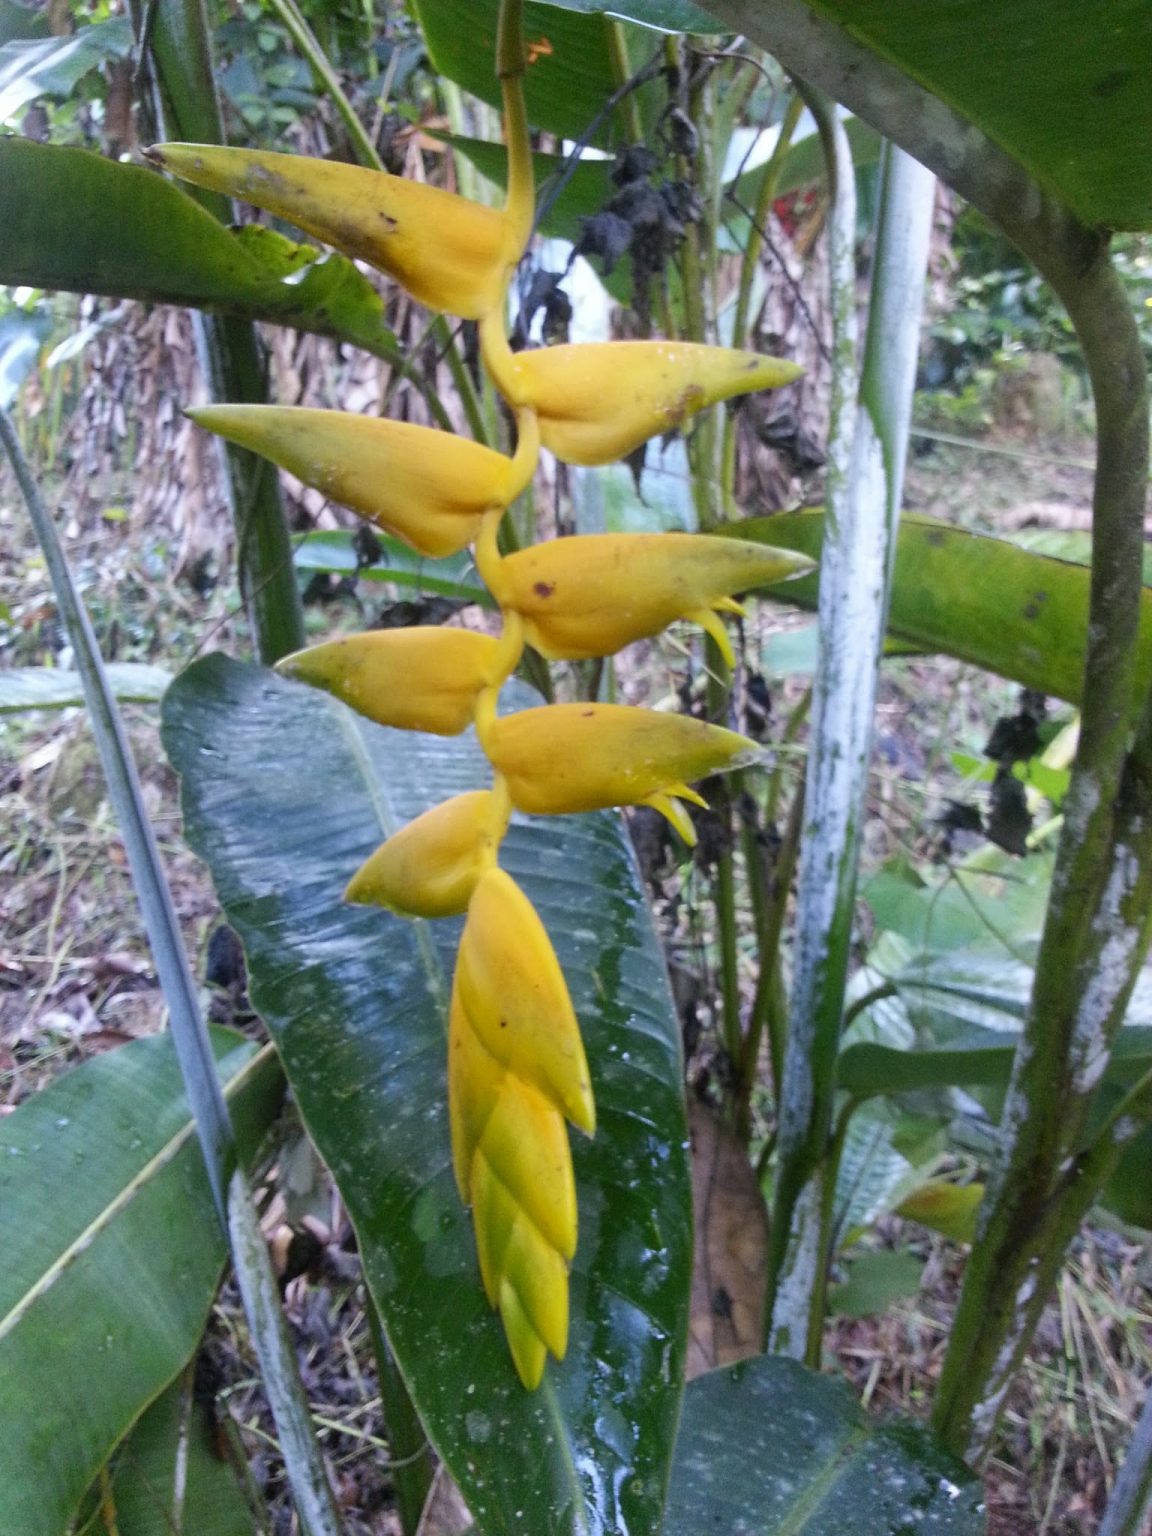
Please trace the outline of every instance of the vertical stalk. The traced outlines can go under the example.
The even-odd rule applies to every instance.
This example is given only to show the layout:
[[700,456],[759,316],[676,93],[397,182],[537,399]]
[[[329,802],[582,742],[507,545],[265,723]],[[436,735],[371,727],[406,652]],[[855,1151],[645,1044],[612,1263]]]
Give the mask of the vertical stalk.
[[1104,247],[1089,264],[1057,266],[1051,277],[1073,320],[1092,378],[1097,413],[1098,459],[1093,508],[1093,559],[1081,734],[1030,1002],[1001,1123],[1001,1149],[993,1168],[943,1370],[933,1421],[946,1442],[977,1460],[986,1456],[1006,1393],[1027,1346],[1070,1239],[1104,1177],[1083,1166],[1078,1154],[1095,1094],[1148,946],[1152,899],[1152,699],[1146,699],[1133,746],[1129,748],[1148,456],[1148,391],[1143,358],[1132,312]]
[[376,1364],[384,1420],[387,1431],[391,1463],[390,1472],[404,1536],[416,1536],[434,1474],[434,1466],[428,1439],[383,1331],[376,1306],[369,1291],[365,1288],[366,1315]]
[[780,1159],[769,1266],[772,1348],[818,1363],[823,1314],[823,1277],[827,1261],[837,1058],[854,909],[859,849],[878,673],[903,475],[933,199],[934,178],[900,150],[885,149],[871,308],[857,406],[854,359],[854,174],[847,140],[833,108],[805,91],[826,145],[833,194],[830,229],[834,330],[834,414],[829,452],[827,533],[819,580],[820,651],[813,691],[813,726],[806,785],[807,810],[797,903],[797,938],[780,1119]]
[[1139,1536],[1147,1527],[1146,1522],[1152,1514],[1152,1385],[1150,1385],[1138,1423],[1116,1481],[1097,1536]]
[[77,593],[63,548],[29,469],[8,415],[0,408],[0,444],[12,464],[52,581],[59,612],[73,649],[107,786],[170,1018],[170,1030],[221,1225],[226,1232],[276,1426],[284,1449],[286,1474],[307,1536],[340,1536],[340,1526],[291,1347],[279,1311],[277,1283],[242,1168],[237,1167],[233,1131],[155,838],[145,810],[139,777],[120,713],[115,703],[87,612]]
[[[269,664],[304,644],[303,618],[289,535],[275,468],[251,453],[231,445],[221,445],[230,508],[236,533],[239,584],[260,659]],[[154,67],[156,115],[166,137],[202,143],[224,143],[223,121],[216,89],[209,33],[202,0],[156,0],[148,42]],[[197,341],[212,399],[264,404],[268,397],[267,360],[253,322],[234,316],[194,314]],[[201,190],[193,193],[221,223],[233,223],[234,215],[228,198]],[[132,0],[138,36],[143,24],[139,0]]]
[[[751,299],[756,272],[764,243],[762,232],[766,227],[781,168],[788,151],[803,108],[803,100],[794,93],[782,120],[777,139],[760,181],[747,244],[743,254],[730,345],[738,350],[746,345],[749,331]],[[731,498],[734,487],[736,441],[736,416],[730,411],[725,413],[721,459],[723,486],[726,498]]]

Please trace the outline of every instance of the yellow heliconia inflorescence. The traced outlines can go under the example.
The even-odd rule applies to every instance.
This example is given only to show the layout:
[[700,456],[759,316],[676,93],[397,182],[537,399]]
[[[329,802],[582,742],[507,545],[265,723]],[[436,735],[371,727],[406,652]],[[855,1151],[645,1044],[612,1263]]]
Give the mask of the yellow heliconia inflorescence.
[[808,570],[806,557],[737,540],[678,534],[571,537],[502,557],[496,541],[503,513],[531,481],[542,444],[567,463],[608,463],[722,399],[791,381],[795,366],[751,353],[665,341],[564,346],[512,354],[505,334],[505,294],[531,235],[534,206],[531,154],[522,96],[523,53],[518,0],[504,0],[498,51],[510,174],[506,205],[498,211],[395,177],[325,161],[196,145],[160,145],[151,158],[181,178],[245,198],[388,273],[428,307],[480,322],[481,360],[516,417],[517,445],[512,457],[432,429],[327,411],[257,406],[215,406],[190,413],[199,424],[277,463],[428,556],[444,556],[474,544],[478,570],[502,611],[498,636],[448,629],[401,629],[336,640],[284,659],[282,673],[328,691],[381,725],[453,735],[472,725],[493,770],[492,783],[428,810],[385,842],[350,879],[346,898],[425,918],[466,915],[449,1008],[448,1085],[453,1166],[461,1197],[471,1206],[483,1289],[501,1316],[519,1378],[531,1390],[541,1379],[548,1353],[563,1358],[568,1334],[568,1272],[577,1244],[576,1189],[565,1121],[591,1137],[596,1129],[592,1084],[573,1004],[548,933],[525,893],[498,863],[512,812],[554,815],[622,805],[653,805],[691,842],[695,834],[683,801],[704,804],[690,783],[759,758],[756,744],[733,732],[683,716],[612,704],[556,704],[498,716],[497,696],[529,643],[547,658],[603,657],[680,619],[703,625],[731,664],[732,651],[719,614],[742,611],[732,595]]

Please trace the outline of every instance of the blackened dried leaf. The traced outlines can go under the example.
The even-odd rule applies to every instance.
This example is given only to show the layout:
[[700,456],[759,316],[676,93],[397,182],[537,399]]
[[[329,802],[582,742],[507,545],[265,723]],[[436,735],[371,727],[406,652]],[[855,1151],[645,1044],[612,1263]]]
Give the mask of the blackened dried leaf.
[[1000,767],[992,786],[986,834],[990,841],[1013,855],[1024,855],[1027,851],[1027,838],[1032,828],[1032,816],[1028,809],[1024,785],[1014,776],[1009,768]]
[[770,689],[762,673],[752,671],[747,676],[744,715],[744,732],[758,742],[766,741],[770,726],[772,710]]
[[604,275],[610,275],[616,264],[628,251],[632,238],[632,227],[627,220],[607,209],[582,221],[582,233],[576,249],[577,254],[586,257],[598,257],[602,263]]
[[699,134],[693,122],[681,108],[672,108],[665,120],[665,129],[668,143],[672,152],[689,159],[694,158],[699,150]]
[[611,200],[606,211],[626,221],[634,233],[648,229],[664,229],[668,223],[668,215],[664,201],[657,190],[646,182],[636,182],[623,187]]
[[665,180],[659,190],[670,220],[682,229],[690,223],[697,223],[703,218],[703,207],[697,191],[690,183],[681,180],[669,181]]
[[565,291],[557,286],[552,291],[545,302],[542,335],[545,345],[553,345],[565,343],[569,340],[569,329],[573,313],[571,301]]
[[948,799],[944,809],[936,819],[937,825],[948,832],[969,832],[983,835],[984,827],[983,818],[978,807],[968,803]]
[[1005,766],[1020,761],[1026,761],[1035,755],[1041,746],[1036,717],[1030,713],[1021,713],[1011,717],[1003,717],[997,720],[984,750],[984,757]]
[[629,145],[623,147],[618,151],[611,175],[613,182],[618,186],[647,179],[656,169],[659,163],[658,156],[645,145]]

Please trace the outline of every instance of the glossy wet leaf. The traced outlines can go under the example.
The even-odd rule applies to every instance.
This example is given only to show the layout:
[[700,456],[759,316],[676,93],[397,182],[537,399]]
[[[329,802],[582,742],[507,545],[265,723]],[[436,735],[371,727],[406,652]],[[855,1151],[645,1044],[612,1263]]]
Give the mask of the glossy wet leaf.
[[154,171],[112,161],[90,151],[0,137],[0,283],[88,293],[222,310],[332,337],[394,360],[398,357],[395,339],[385,322],[382,299],[350,260],[288,239],[270,229],[249,227],[237,233],[226,229],[189,196]]
[[[1089,572],[1084,567],[1021,549],[1007,541],[970,533],[924,518],[903,518],[899,529],[888,634],[928,652],[949,655],[985,668],[1038,691],[1077,703],[1081,695],[1086,637]],[[743,521],[729,526],[733,535],[781,545],[818,557],[823,538],[824,514],[809,510]],[[1152,679],[1152,591],[1142,593],[1136,696],[1141,697]],[[816,607],[816,578],[804,578],[779,589],[773,596],[809,608]]]
[[874,1422],[857,1404],[845,1383],[816,1374],[789,1359],[763,1357],[703,1376],[688,1386],[663,1536],[697,1536],[704,1530],[724,1536],[909,1536],[981,1536],[985,1529],[982,1484],[921,1427],[906,1421]]
[[[115,1514],[117,1536],[170,1536],[179,1531],[191,1536],[253,1536],[260,1529],[242,1486],[239,1466],[229,1458],[243,1455],[238,1440],[233,1446],[224,1435],[223,1421],[215,1428],[202,1399],[195,1393],[191,1375],[186,1371],[147,1409],[117,1450],[109,1469],[110,1495]],[[95,1530],[103,1535],[104,1527],[97,1523]]]
[[[5,1259],[0,1269],[0,1536],[60,1536],[97,1471],[142,1410],[172,1379],[196,1348],[227,1253],[171,1042],[160,1035],[84,1061],[0,1121],[0,1235]],[[229,1031],[214,1030],[211,1039],[243,1149],[253,1151],[279,1106],[283,1083],[273,1055]]]
[[1128,229],[1152,228],[1152,181],[1146,169],[1152,160],[1152,12],[1143,0],[1018,0],[1008,9],[998,0],[968,0],[961,5],[929,6],[915,0],[807,0],[813,10],[845,26],[856,38],[961,112],[1055,192],[1088,224]]
[[225,910],[247,946],[253,1000],[275,1036],[307,1126],[340,1185],[393,1347],[424,1421],[485,1534],[650,1533],[657,1529],[678,1406],[687,1317],[691,1236],[677,1024],[645,902],[617,818],[603,815],[512,825],[502,861],[539,911],[556,948],[584,1034],[598,1110],[597,1139],[573,1136],[580,1223],[568,1358],[530,1395],[517,1382],[502,1332],[482,1293],[470,1223],[453,1187],[447,1119],[444,1022],[459,922],[415,923],[340,901],[344,884],[386,834],[452,794],[486,785],[489,770],[470,737],[446,741],[373,727],[327,696],[216,656],[193,666],[168,692],[165,711],[165,745],[182,775],[188,838],[210,864]]

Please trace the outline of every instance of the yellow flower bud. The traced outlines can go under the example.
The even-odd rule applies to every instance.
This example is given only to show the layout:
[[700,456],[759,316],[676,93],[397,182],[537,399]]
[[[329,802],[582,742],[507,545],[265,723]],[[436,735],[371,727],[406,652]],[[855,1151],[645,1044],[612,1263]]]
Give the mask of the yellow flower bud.
[[507,505],[512,460],[466,438],[400,422],[319,409],[254,405],[218,405],[187,411],[195,423],[267,458],[426,555],[437,557],[457,553],[477,537],[483,512]]
[[573,703],[537,707],[495,720],[485,749],[496,769],[505,776],[513,805],[527,813],[559,815],[646,802],[666,815],[690,844],[694,841],[691,824],[676,798],[705,803],[684,782],[762,761],[763,751],[745,736],[692,718],[622,705]]
[[539,1384],[547,1350],[562,1359],[568,1341],[568,1265],[576,1246],[576,1196],[564,1116],[592,1134],[594,1110],[582,1044],[565,983],[546,931],[528,900],[505,872],[493,867],[480,879],[470,903],[454,981],[449,1034],[449,1096],[454,1168],[462,1197],[472,1206],[482,1280],[490,1303],[499,1308],[519,1376],[529,1389]]
[[448,736],[459,734],[471,724],[478,692],[493,680],[492,670],[499,643],[488,635],[465,630],[422,626],[367,632],[341,638],[289,655],[276,663],[276,670],[294,679],[330,692],[362,715],[384,726]]
[[270,152],[205,145],[165,143],[147,150],[148,159],[182,179],[241,199],[273,213],[351,256],[363,259],[390,275],[423,305],[468,319],[477,319],[500,305],[509,276],[523,253],[524,232],[520,221],[446,191],[374,170],[338,162]]
[[500,567],[501,600],[524,617],[527,640],[548,659],[580,659],[611,654],[640,638],[657,634],[677,619],[697,622],[713,636],[730,666],[734,663],[729,637],[715,610],[738,609],[729,594],[769,585],[814,568],[808,557],[748,541],[679,533],[576,536],[528,547],[508,557]]
[[461,1003],[480,1042],[493,1058],[549,1099],[573,1124],[591,1136],[595,1129],[595,1113],[582,1041],[566,984],[548,934],[530,901],[506,872],[494,867],[480,879],[471,901],[458,956],[456,984]]
[[344,893],[347,901],[382,906],[405,915],[433,918],[455,916],[466,910],[480,876],[494,863],[496,842],[503,831],[503,820],[498,821],[491,791],[475,791],[461,794],[423,813],[382,844],[353,876]]
[[507,379],[497,377],[500,387],[521,403],[529,404],[539,412],[541,442],[564,462],[594,467],[625,457],[653,435],[672,433],[703,408],[737,395],[792,383],[803,371],[798,365],[751,352],[672,341],[623,341],[598,344],[563,345],[519,353],[512,359]]

